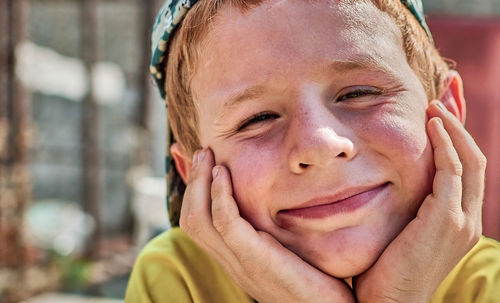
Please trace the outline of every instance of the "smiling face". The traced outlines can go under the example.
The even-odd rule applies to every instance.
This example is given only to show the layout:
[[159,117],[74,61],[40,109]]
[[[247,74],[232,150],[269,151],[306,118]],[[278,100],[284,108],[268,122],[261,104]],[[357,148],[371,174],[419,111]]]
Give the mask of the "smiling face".
[[425,130],[427,99],[422,85],[406,61],[399,30],[389,17],[369,3],[357,2],[351,4],[323,1],[271,0],[243,14],[229,7],[222,8],[216,18],[214,27],[207,36],[191,86],[199,117],[200,143],[213,150],[217,163],[226,165],[231,171],[235,197],[241,213],[256,229],[270,233],[285,246],[322,271],[337,277],[351,277],[361,273],[373,264],[386,246],[414,216],[421,202],[429,192],[434,172],[432,152]]

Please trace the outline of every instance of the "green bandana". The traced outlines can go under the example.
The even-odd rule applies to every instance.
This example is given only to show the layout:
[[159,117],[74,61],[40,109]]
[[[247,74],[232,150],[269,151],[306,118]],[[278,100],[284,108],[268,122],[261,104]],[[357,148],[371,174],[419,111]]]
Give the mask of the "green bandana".
[[[180,24],[188,11],[198,0],[167,0],[161,8],[153,26],[152,39],[152,57],[150,65],[150,71],[157,84],[161,97],[166,101],[168,111],[168,103],[166,99],[165,84],[165,70],[167,59],[168,42],[175,30]],[[167,126],[167,137],[166,160],[167,196],[167,208],[169,212],[170,221],[172,226],[178,226],[182,199],[185,187],[184,183],[176,170],[174,162],[170,154],[170,147],[174,139],[168,124]],[[432,37],[429,29],[426,23],[423,7],[422,0],[400,0],[410,11],[413,14],[432,41]]]

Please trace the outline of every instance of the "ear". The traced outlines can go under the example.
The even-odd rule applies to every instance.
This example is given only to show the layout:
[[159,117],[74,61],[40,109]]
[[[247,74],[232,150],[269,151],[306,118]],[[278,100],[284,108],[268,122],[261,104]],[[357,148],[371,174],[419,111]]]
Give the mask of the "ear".
[[466,107],[465,100],[463,92],[463,83],[461,78],[457,71],[450,70],[446,81],[446,86],[444,91],[440,99],[441,102],[445,105],[448,110],[452,113],[464,124],[466,116]]
[[182,179],[185,185],[186,183],[187,185],[187,180],[188,180],[192,165],[192,160],[186,156],[184,151],[182,149],[179,144],[175,143],[171,145],[170,150],[172,156],[174,160],[176,168]]

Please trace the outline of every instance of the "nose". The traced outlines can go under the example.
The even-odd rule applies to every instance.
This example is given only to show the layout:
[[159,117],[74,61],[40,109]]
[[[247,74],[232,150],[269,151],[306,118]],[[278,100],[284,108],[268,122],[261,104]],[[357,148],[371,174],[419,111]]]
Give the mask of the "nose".
[[346,135],[349,131],[349,127],[337,119],[329,112],[324,112],[319,115],[312,115],[309,112],[294,120],[293,125],[290,126],[288,136],[290,145],[289,154],[289,164],[291,172],[296,174],[300,174],[315,168],[329,167],[334,162],[343,161],[347,161],[353,158],[356,152],[353,142]]

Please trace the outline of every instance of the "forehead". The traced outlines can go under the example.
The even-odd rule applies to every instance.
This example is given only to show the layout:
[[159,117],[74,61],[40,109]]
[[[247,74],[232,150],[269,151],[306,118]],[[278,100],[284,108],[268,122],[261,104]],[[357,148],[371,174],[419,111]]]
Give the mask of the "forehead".
[[213,22],[213,26],[204,40],[192,86],[195,100],[212,99],[222,100],[230,94],[252,84],[280,78],[289,80],[293,79],[292,74],[321,72],[333,62],[367,62],[388,69],[397,68],[389,58],[398,55],[406,61],[402,48],[402,39],[398,28],[388,15],[380,11],[369,1],[338,1],[270,0],[245,12],[229,6],[221,8]]

